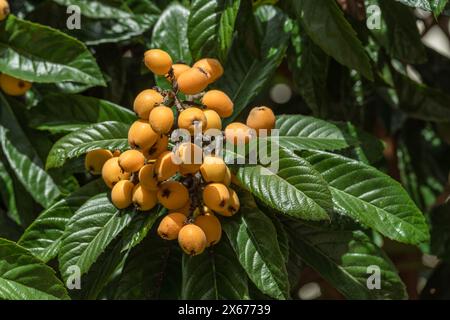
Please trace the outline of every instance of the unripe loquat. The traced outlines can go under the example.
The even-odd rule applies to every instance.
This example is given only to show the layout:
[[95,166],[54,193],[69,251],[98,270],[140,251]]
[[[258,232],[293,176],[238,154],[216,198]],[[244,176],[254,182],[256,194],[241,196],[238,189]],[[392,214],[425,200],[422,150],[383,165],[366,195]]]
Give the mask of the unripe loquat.
[[124,209],[128,207],[132,204],[132,200],[134,185],[131,181],[127,180],[122,180],[117,183],[114,186],[111,192],[111,198],[112,202],[116,208],[120,209]]
[[275,128],[275,124],[276,120],[275,116],[273,112],[270,108],[263,106],[259,107],[256,107],[251,110],[247,118],[246,124],[251,128],[255,129],[258,134],[260,129],[266,129],[269,134],[271,129]]
[[178,241],[180,246],[185,253],[191,256],[194,256],[203,253],[206,247],[207,243],[206,236],[204,232],[201,228],[196,225],[192,224],[188,224],[183,227],[180,231],[178,235]]
[[155,173],[157,176],[158,181],[164,181],[168,179],[177,173],[179,169],[179,165],[174,162],[174,159],[175,155],[170,151],[164,151],[158,158],[155,163],[155,168],[154,166]]
[[202,229],[205,234],[208,247],[218,243],[220,241],[222,233],[222,229],[221,224],[218,218],[212,214],[203,214],[205,215],[200,215],[196,217],[194,224],[198,226]]
[[230,196],[228,188],[224,185],[220,183],[210,183],[204,188],[203,193],[203,200],[206,206],[215,211],[222,211],[226,209]]
[[218,113],[215,111],[211,109],[207,109],[202,112],[204,113],[206,120],[206,126],[207,124],[205,131],[211,129],[216,129],[221,130],[222,128],[222,121]]
[[151,148],[156,142],[159,136],[152,128],[150,124],[146,121],[142,120],[136,120],[131,126],[128,133],[128,141],[130,146],[139,150],[145,150]]
[[117,183],[122,180],[128,180],[130,177],[130,173],[124,172],[120,166],[119,165],[119,158],[117,157],[113,157],[106,161],[103,166],[102,171],[102,177],[105,183],[109,188],[113,188],[113,186]]
[[201,69],[197,68],[198,67],[194,67],[187,70],[180,74],[177,80],[178,88],[181,92],[188,95],[192,95],[197,94],[204,90],[209,84],[209,79],[207,73]]
[[0,74],[0,87],[7,95],[14,96],[19,96],[23,95],[31,88],[32,84],[29,82],[19,79],[13,77],[5,74]]
[[156,206],[158,200],[157,199],[156,191],[150,191],[144,188],[139,184],[138,184],[133,188],[132,202],[135,206],[137,210],[142,211],[146,211],[150,210],[154,207]]
[[8,16],[10,12],[10,8],[8,2],[5,0],[0,0],[0,21],[4,20]]
[[155,165],[153,164],[147,164],[142,167],[139,172],[139,182],[142,187],[150,191],[157,191],[158,189],[158,183],[157,176],[154,169]]
[[220,117],[224,118],[228,117],[232,115],[234,110],[234,105],[232,101],[227,94],[222,91],[218,90],[211,90],[206,92],[202,99],[202,104],[206,106],[206,108],[216,111]]
[[242,123],[238,122],[234,122],[230,124],[225,128],[225,135],[226,141],[229,141],[235,145],[239,143],[243,143],[247,144],[250,140],[255,134],[253,130],[246,125]]
[[149,122],[151,126],[154,131],[161,134],[165,134],[169,132],[173,125],[174,121],[174,115],[172,109],[163,105],[161,105],[154,108],[150,113]]
[[209,82],[210,83],[212,83],[219,79],[223,74],[224,70],[220,62],[216,59],[209,58],[205,58],[196,62],[193,66],[193,67],[197,67],[202,69],[203,70],[208,74]]
[[163,50],[157,49],[152,49],[145,52],[144,57],[144,63],[154,74],[159,75],[166,75],[170,70],[172,66],[173,62],[169,54]]
[[138,94],[134,101],[133,108],[135,112],[141,119],[148,120],[151,110],[155,107],[162,103],[164,100],[163,96],[155,90],[152,89],[148,89],[143,91]]
[[179,114],[178,119],[178,127],[182,129],[187,129],[192,134],[194,134],[194,130],[196,126],[203,131],[207,128],[207,120],[203,112],[200,108],[191,107],[184,110]]
[[164,217],[161,221],[158,227],[157,232],[160,237],[166,240],[174,240],[178,238],[178,234],[185,224],[186,220],[186,216],[182,213],[174,212],[176,213],[171,213]]
[[94,175],[99,175],[102,173],[102,169],[105,162],[113,157],[113,155],[110,150],[100,149],[96,149],[98,150],[94,150],[87,153],[85,159],[85,169],[90,173]]
[[200,171],[204,180],[207,182],[222,182],[225,178],[227,167],[225,163],[222,158],[214,156],[205,156],[203,163],[200,168]]
[[145,162],[145,158],[143,154],[139,151],[135,150],[127,150],[119,156],[119,166],[126,172],[132,173],[138,171],[144,166]]
[[161,184],[158,191],[157,196],[159,202],[166,208],[170,210],[175,210],[183,207],[189,200],[189,193],[186,187],[181,183],[177,181],[166,181]]
[[168,136],[164,135],[161,134],[160,136],[154,144],[149,148],[142,151],[147,160],[155,160],[164,152],[168,150],[169,139]]
[[188,65],[184,64],[174,64],[172,65],[173,75],[174,79],[177,80],[181,74],[190,69],[192,68]]

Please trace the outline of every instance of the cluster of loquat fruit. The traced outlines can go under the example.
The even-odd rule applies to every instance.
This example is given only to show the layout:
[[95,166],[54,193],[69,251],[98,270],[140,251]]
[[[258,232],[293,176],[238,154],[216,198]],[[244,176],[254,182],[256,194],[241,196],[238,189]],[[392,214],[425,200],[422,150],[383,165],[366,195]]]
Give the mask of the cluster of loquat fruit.
[[[218,60],[209,58],[199,60],[192,67],[182,63],[174,64],[169,54],[162,50],[153,49],[146,51],[144,59],[145,65],[156,75],[165,76],[173,86],[169,91],[156,87],[142,91],[135,99],[133,108],[140,119],[131,124],[128,134],[128,142],[131,149],[122,153],[101,149],[91,151],[86,155],[85,162],[86,169],[92,174],[101,174],[105,183],[111,190],[111,201],[119,209],[124,209],[132,205],[139,211],[149,211],[159,203],[168,210],[168,214],[161,220],[157,232],[163,239],[176,240],[186,254],[195,255],[202,253],[205,248],[220,242],[222,231],[221,224],[216,214],[228,217],[232,216],[241,209],[237,193],[230,187],[233,176],[230,170],[222,158],[213,154],[206,155],[202,147],[195,143],[192,137],[200,128],[200,133],[210,129],[220,130],[221,136],[235,144],[241,141],[248,144],[253,132],[263,129],[270,130],[275,126],[275,116],[268,107],[256,107],[251,111],[246,124],[236,122],[229,125],[222,132],[222,119],[232,115],[234,107],[232,100],[223,92],[219,90],[203,91],[211,84],[221,77],[224,71],[222,66]],[[175,127],[187,130],[191,135],[190,141],[181,141],[171,148],[169,138]],[[196,161],[195,155],[200,155],[200,161]],[[179,94],[186,99],[180,101]]]

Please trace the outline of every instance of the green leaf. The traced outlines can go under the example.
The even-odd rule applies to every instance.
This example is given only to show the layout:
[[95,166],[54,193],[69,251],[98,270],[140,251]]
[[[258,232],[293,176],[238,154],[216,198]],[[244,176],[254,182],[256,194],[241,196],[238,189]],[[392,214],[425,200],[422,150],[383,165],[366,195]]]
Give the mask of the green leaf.
[[214,57],[219,56],[224,57],[232,43],[235,22],[239,8],[240,1],[228,0],[194,0],[191,5],[190,14],[188,22],[188,37],[191,54],[194,60],[198,60],[203,57]]
[[[298,222],[290,220],[285,222],[285,227],[292,240],[292,248],[307,264],[313,268],[325,279],[338,290],[348,299],[403,299],[407,298],[406,290],[394,266],[387,256],[361,231],[330,231],[304,225]],[[378,267],[380,271],[380,289],[368,289],[367,283],[374,283],[368,279],[374,273],[368,268],[372,266]]]
[[58,257],[61,274],[65,280],[69,275],[68,268],[72,266],[76,266],[80,268],[81,274],[87,273],[92,265],[116,236],[129,224],[134,214],[132,211],[125,210],[121,211],[114,207],[104,192],[86,201],[75,213],[67,223],[63,237]]
[[338,4],[334,1],[324,1],[318,6],[316,0],[307,0],[297,1],[293,0],[292,4],[298,17],[302,22],[302,26],[308,35],[320,48],[337,61],[351,69],[355,69],[368,79],[373,81],[373,74],[369,58],[365,52],[362,43],[357,37],[356,33],[344,16],[343,12],[339,9]]
[[38,258],[46,262],[57,256],[66,226],[69,220],[79,208],[89,199],[99,193],[106,191],[106,186],[102,180],[98,179],[84,186],[70,195],[56,203],[41,213],[37,219],[27,228],[18,242],[18,244],[28,249],[34,255]]
[[118,283],[115,299],[140,300],[163,299],[178,299],[181,291],[181,252],[179,248],[178,243],[169,241],[163,240],[156,235],[156,230],[152,230],[153,233],[146,238],[142,243],[132,250],[127,260]]
[[57,277],[53,269],[46,265],[36,258],[25,249],[11,241],[4,239],[0,239],[0,298],[10,300],[48,300],[67,299],[69,298],[63,284]]
[[3,202],[6,207],[8,216],[11,219],[19,225],[22,225],[22,220],[18,211],[16,203],[16,196],[14,188],[14,184],[13,177],[10,175],[2,161],[0,159],[0,192]]
[[96,86],[105,86],[102,74],[94,58],[84,44],[73,38],[59,31],[45,26],[22,20],[10,15],[5,23],[0,24],[0,71],[18,78],[29,81],[41,83],[48,83],[69,81]]
[[245,39],[236,38],[231,49],[227,62],[224,75],[218,83],[217,87],[227,93],[234,103],[234,114],[223,121],[224,126],[234,121],[261,91],[270,80],[273,74],[283,59],[287,47],[289,36],[289,25],[286,15],[280,10],[272,6],[261,6],[255,12],[258,23],[263,32],[260,52],[262,57],[258,58],[253,57],[243,43]]
[[311,117],[299,115],[283,115],[277,117],[276,128],[279,129],[279,144],[284,148],[295,151],[296,150],[308,149],[319,150],[336,150],[346,148],[357,143],[356,139],[347,134],[340,127],[333,123]]
[[153,29],[151,48],[158,48],[164,50],[170,54],[174,62],[183,62],[189,65],[192,61],[187,34],[188,24],[189,10],[182,6],[175,3],[166,8],[160,16]]
[[302,219],[315,221],[330,219],[326,211],[332,209],[332,204],[330,192],[325,181],[317,171],[307,162],[293,153],[280,147],[279,161],[274,161],[271,165],[279,170],[274,174],[268,169],[259,165],[253,166],[248,165],[239,167],[236,175],[243,185],[257,197],[262,202],[269,207],[286,215]]
[[285,265],[285,261],[278,242],[276,229],[271,220],[263,213],[257,207],[252,196],[247,192],[239,192],[239,196],[241,204],[240,212],[233,218],[222,219],[223,228],[242,266],[246,271],[248,276],[260,291],[276,299],[289,299],[289,284],[287,271]]
[[56,142],[50,151],[47,159],[46,168],[48,169],[62,166],[68,159],[74,158],[93,150],[101,148],[111,150],[125,150],[129,148],[128,145],[127,137],[129,126],[123,123],[111,121],[95,124],[67,135]]
[[130,124],[137,119],[132,111],[105,100],[78,95],[58,94],[51,94],[46,96],[37,106],[31,109],[30,114],[30,125],[39,129],[48,130],[55,132],[77,131],[95,123],[109,121],[115,121]]
[[403,243],[418,244],[429,241],[429,231],[423,215],[399,183],[383,173],[368,165],[339,155],[317,151],[305,151],[300,154],[319,172],[328,183],[336,210],[345,214],[364,225],[377,231],[389,238]]
[[203,253],[197,256],[189,256],[183,253],[182,262],[182,284],[181,299],[187,300],[236,300],[249,299],[248,293],[247,278],[239,263],[233,250],[227,240],[223,239],[216,245],[209,248]]

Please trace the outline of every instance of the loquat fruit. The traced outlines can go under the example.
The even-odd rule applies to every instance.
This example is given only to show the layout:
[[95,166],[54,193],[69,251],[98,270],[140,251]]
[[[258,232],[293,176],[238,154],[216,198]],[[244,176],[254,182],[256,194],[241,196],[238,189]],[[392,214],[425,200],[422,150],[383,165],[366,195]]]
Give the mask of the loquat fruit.
[[200,68],[205,71],[208,75],[209,79],[209,83],[212,83],[219,79],[223,74],[224,70],[220,62],[216,59],[209,58],[205,58],[196,62],[192,67],[196,67]]
[[160,136],[154,144],[149,148],[142,151],[147,160],[156,160],[162,153],[168,149],[169,140],[168,136],[164,135],[160,135]]
[[196,225],[192,224],[188,224],[183,226],[178,235],[178,241],[180,246],[185,253],[189,255],[194,256],[200,254],[205,250],[207,243],[206,236],[204,232],[201,228]]
[[93,150],[87,153],[85,159],[85,167],[87,171],[93,175],[100,175],[102,172],[102,168],[106,161],[113,157],[113,155],[110,150],[100,149],[96,149],[98,150]]
[[192,95],[197,94],[204,90],[208,86],[209,82],[208,74],[204,70],[194,67],[187,70],[180,74],[177,80],[178,88],[181,92],[188,95]]
[[254,137],[255,134],[253,130],[246,125],[242,123],[238,122],[234,122],[230,124],[225,128],[225,135],[226,141],[229,141],[235,145],[239,143],[243,143],[247,144],[250,140],[250,139]]
[[234,105],[232,101],[227,94],[222,91],[218,90],[211,90],[206,92],[202,99],[202,104],[206,106],[206,108],[216,111],[220,117],[224,118],[228,117],[232,115],[234,110]]
[[222,182],[225,178],[227,167],[223,159],[219,157],[213,156],[205,156],[203,163],[200,168],[200,171],[204,180],[207,182]]
[[222,182],[225,186],[229,187],[231,183],[232,175],[231,177],[231,172],[228,166],[226,168],[226,173],[224,178]]
[[160,105],[151,110],[149,118],[149,122],[151,126],[154,131],[161,134],[165,134],[169,132],[173,125],[174,121],[174,115],[172,109],[164,105]]
[[233,189],[229,188],[228,188],[230,196],[229,200],[224,210],[217,211],[217,213],[223,216],[230,217],[237,213],[239,211],[240,207],[240,202],[237,194]]
[[170,210],[175,210],[183,207],[189,200],[189,193],[186,187],[181,183],[177,181],[166,181],[161,184],[158,191],[157,196],[159,202],[166,208]]
[[111,194],[111,198],[112,202],[116,208],[120,209],[124,209],[128,207],[132,204],[132,200],[134,185],[131,181],[127,180],[122,180],[117,183],[116,183],[112,189]]
[[207,121],[203,111],[199,108],[191,107],[184,110],[179,114],[178,121],[178,127],[183,129],[187,129],[192,134],[194,134],[194,130],[196,126],[203,131],[207,128]]
[[271,129],[275,128],[275,124],[276,120],[275,116],[273,112],[270,108],[263,106],[259,107],[256,107],[251,110],[247,118],[246,122],[247,126],[255,130],[259,135],[259,130],[266,129],[269,134]]
[[127,150],[119,156],[119,166],[126,172],[132,173],[138,171],[144,166],[145,162],[145,158],[143,154],[139,151],[135,150]]
[[24,95],[31,87],[33,85],[29,82],[19,79],[13,77],[6,74],[0,74],[0,87],[7,95],[14,96],[19,96]]
[[154,74],[159,75],[166,75],[170,70],[172,66],[173,62],[169,54],[163,50],[157,49],[152,49],[145,52],[144,57],[144,63]]
[[141,119],[148,120],[151,110],[155,107],[163,102],[164,100],[163,96],[155,90],[151,89],[146,89],[148,90],[144,90],[138,94],[134,101],[133,108],[135,112]]
[[138,184],[133,188],[132,202],[139,211],[146,211],[150,210],[156,206],[158,200],[157,199],[156,191],[150,191],[144,188],[139,184]]
[[104,164],[102,168],[102,177],[105,183],[109,188],[113,188],[113,186],[117,183],[122,180],[128,180],[130,177],[130,173],[124,172],[120,166],[119,165],[119,159],[118,157],[114,157],[109,159],[104,163]]
[[190,69],[191,67],[185,64],[173,64],[172,67],[174,79],[177,80],[182,73]]
[[141,120],[136,120],[131,126],[128,133],[128,141],[130,146],[139,150],[144,150],[148,149],[153,146],[156,142],[159,136],[156,132],[154,132],[151,126],[147,121]]
[[170,213],[176,212],[184,214],[186,217],[190,215],[191,213],[191,200],[189,199],[187,203],[182,207],[178,209],[175,209],[169,210],[169,214]]
[[139,182],[142,187],[150,191],[157,191],[158,189],[158,183],[157,176],[154,169],[155,165],[153,164],[147,164],[142,167],[139,172]]
[[220,183],[210,183],[204,188],[203,193],[203,200],[206,206],[215,211],[221,211],[225,210],[227,205],[230,198],[230,194],[228,188],[224,185]]
[[202,148],[195,144],[189,142],[185,142],[180,145],[176,153],[176,154],[181,162],[179,170],[180,173],[185,176],[189,174],[194,174],[199,171],[202,163],[203,156],[203,152]]
[[215,111],[211,109],[207,109],[202,112],[204,113],[206,120],[206,126],[205,131],[211,129],[216,129],[221,130],[222,128],[222,121],[218,113]]
[[179,169],[179,165],[174,162],[174,158],[175,156],[173,152],[169,151],[164,151],[158,158],[155,163],[155,168],[154,166],[155,173],[157,176],[158,181],[164,181],[168,179],[177,173]]
[[196,217],[194,224],[198,226],[202,229],[205,234],[208,247],[218,243],[220,241],[222,233],[222,229],[221,224],[218,218],[212,214],[203,214],[205,215],[200,215]]
[[178,238],[178,234],[185,224],[186,220],[186,216],[182,213],[174,212],[176,213],[171,213],[164,217],[161,221],[158,227],[157,232],[160,237],[166,240],[174,240]]
[[10,8],[8,2],[5,0],[0,0],[0,21],[4,20],[8,16],[10,12]]

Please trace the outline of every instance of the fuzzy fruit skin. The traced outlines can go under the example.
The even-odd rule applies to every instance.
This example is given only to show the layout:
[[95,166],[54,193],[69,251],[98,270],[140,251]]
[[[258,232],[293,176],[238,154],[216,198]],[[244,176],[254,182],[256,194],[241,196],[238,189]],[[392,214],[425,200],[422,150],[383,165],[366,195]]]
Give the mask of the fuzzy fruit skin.
[[259,107],[256,107],[251,110],[247,118],[246,123],[248,127],[255,129],[258,134],[261,129],[266,129],[268,135],[270,132],[270,130],[275,128],[275,124],[276,120],[275,116],[273,112],[270,108],[263,106]]
[[124,209],[128,207],[132,204],[132,198],[133,194],[134,184],[128,180],[122,180],[115,184],[111,192],[111,198],[112,202],[116,208],[120,209]]
[[145,162],[145,158],[143,154],[139,151],[135,150],[128,150],[126,151],[120,155],[119,160],[119,166],[126,172],[132,173],[138,171],[144,166]]
[[157,195],[158,201],[166,208],[170,210],[175,210],[183,207],[189,200],[189,193],[186,187],[181,183],[177,181],[166,181],[160,185]]
[[179,165],[174,162],[174,154],[170,151],[166,151],[161,154],[158,158],[155,163],[155,172],[157,176],[158,181],[164,181],[168,179],[177,173],[179,169]]
[[205,156],[203,163],[200,168],[200,171],[204,180],[207,182],[222,182],[225,178],[227,167],[225,163],[222,158],[214,156]]
[[220,62],[216,59],[209,58],[205,58],[196,62],[193,66],[193,67],[197,67],[202,69],[203,70],[208,74],[209,78],[209,83],[212,83],[219,79],[223,74],[224,70]]
[[129,145],[133,148],[140,150],[144,150],[148,149],[153,146],[156,142],[159,136],[156,132],[154,132],[150,125],[147,121],[141,120],[136,120],[131,126],[128,133],[128,139]]
[[3,21],[8,16],[10,12],[10,8],[8,2],[5,0],[0,0],[0,21]]
[[160,237],[166,240],[174,240],[178,238],[179,231],[182,229],[185,224],[186,220],[186,216],[182,213],[174,212],[176,213],[171,213],[164,217],[161,221],[158,227],[157,232]]
[[155,160],[164,152],[168,150],[169,138],[168,136],[164,135],[161,134],[159,138],[157,140],[151,147],[146,149],[142,151],[147,160]]
[[207,247],[217,244],[221,240],[222,230],[221,223],[217,217],[211,214],[207,214],[203,215],[200,215],[196,217],[194,224],[200,227],[204,231],[207,241]]
[[177,80],[181,74],[190,69],[192,68],[188,65],[184,64],[173,64],[172,67],[174,79]]
[[206,92],[202,99],[202,104],[206,106],[208,110],[209,109],[216,111],[220,117],[224,118],[229,117],[233,114],[234,109],[234,105],[232,101],[227,94],[222,91],[218,90],[211,90]]
[[228,188],[230,196],[229,200],[226,206],[225,210],[219,211],[217,211],[217,213],[223,216],[230,217],[234,215],[239,211],[240,207],[240,203],[239,198],[237,194],[233,189],[229,188]]
[[252,138],[255,136],[255,132],[245,124],[238,122],[234,122],[230,124],[225,128],[225,137],[227,142],[229,141],[233,144],[235,145],[239,143],[243,143],[247,144],[250,140]]
[[33,85],[29,82],[19,79],[13,77],[5,74],[0,74],[0,87],[7,95],[14,96],[20,96],[24,95],[31,87]]
[[165,106],[161,105],[154,108],[150,113],[149,122],[151,126],[154,131],[161,134],[165,134],[169,132],[173,125],[174,121],[174,115],[172,109]]
[[163,75],[167,74],[170,70],[172,66],[173,62],[169,54],[163,50],[157,49],[152,49],[145,52],[144,57],[144,63],[154,74],[159,75]]
[[227,207],[230,196],[228,188],[224,185],[220,183],[210,183],[204,188],[203,193],[203,200],[206,206],[215,211],[224,211]]
[[207,243],[206,236],[202,229],[196,225],[192,224],[188,224],[183,227],[180,231],[178,235],[178,241],[180,246],[185,253],[191,256],[194,256],[203,253],[206,247]]
[[188,95],[192,95],[197,94],[204,90],[209,84],[209,79],[207,74],[202,70],[194,67],[187,70],[180,74],[177,80],[178,88],[181,92]]
[[162,103],[164,100],[163,96],[155,90],[151,89],[146,89],[148,90],[144,90],[138,94],[134,101],[133,108],[136,114],[142,119],[147,120],[149,116],[152,109]]
[[127,180],[130,178],[130,174],[126,172],[125,173],[119,165],[119,158],[117,157],[113,157],[106,161],[102,169],[102,177],[105,183],[109,188],[113,188],[113,186],[117,183],[122,180]]
[[157,199],[156,192],[154,191],[150,191],[144,188],[139,184],[137,184],[134,188],[133,190],[132,203],[136,206],[137,210],[142,211],[146,211],[150,210],[154,207],[155,207],[157,203]]
[[158,183],[157,176],[154,169],[154,164],[147,164],[140,169],[139,174],[139,181],[141,186],[149,191],[157,191],[158,189]]
[[178,209],[175,209],[169,210],[169,213],[173,213],[176,212],[184,214],[187,218],[190,215],[191,211],[191,200],[189,199],[187,203],[182,207]]
[[215,111],[211,109],[208,109],[203,111],[204,114],[206,119],[206,123],[207,125],[205,131],[211,129],[216,129],[221,130],[222,128],[222,121],[218,113]]
[[193,122],[198,122],[199,130],[201,127],[201,131],[205,130],[207,126],[207,120],[202,110],[198,108],[194,107],[191,107],[186,109],[179,114],[178,121],[178,127],[184,129],[188,130],[191,134],[194,134],[195,127],[195,123]]
[[100,149],[96,149],[98,150],[94,150],[87,153],[85,159],[85,169],[93,175],[99,175],[102,173],[102,169],[105,162],[113,157],[113,155],[110,150]]

